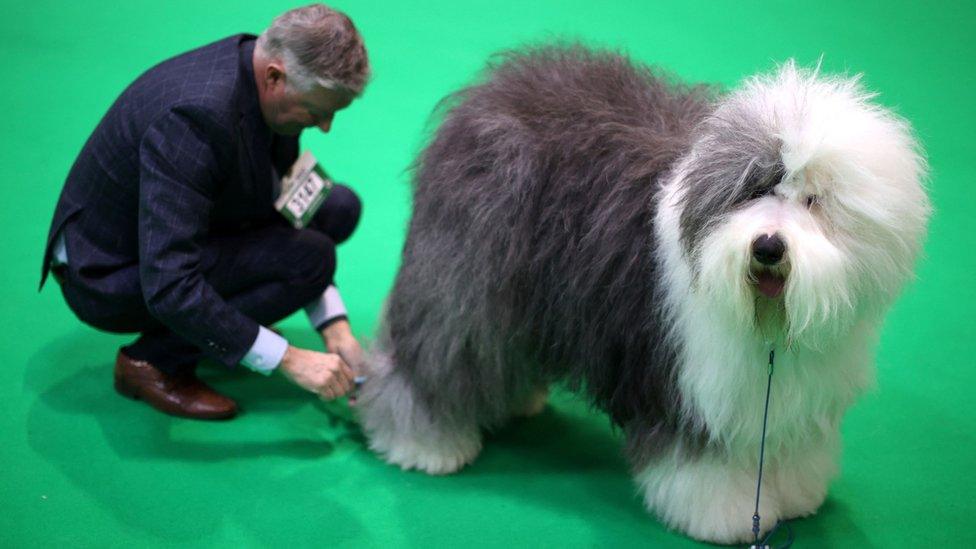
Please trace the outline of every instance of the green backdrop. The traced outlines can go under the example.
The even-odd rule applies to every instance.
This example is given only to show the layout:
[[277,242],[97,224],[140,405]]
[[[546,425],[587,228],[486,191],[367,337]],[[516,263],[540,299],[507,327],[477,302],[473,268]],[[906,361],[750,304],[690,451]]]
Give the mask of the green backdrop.
[[[84,141],[115,96],[142,71],[164,58],[240,31],[258,32],[289,4],[251,1],[4,2],[0,22],[0,171],[3,257],[0,389],[0,546],[203,546],[338,545],[364,547],[413,546],[696,546],[645,514],[619,451],[619,436],[602,416],[568,393],[558,391],[542,416],[513,424],[489,437],[482,457],[460,474],[438,479],[389,467],[369,453],[345,403],[322,404],[279,379],[205,369],[207,379],[240,401],[245,413],[230,423],[205,423],[171,418],[115,395],[110,385],[113,355],[128,338],[96,332],[74,320],[53,284],[36,293],[43,242],[63,178]],[[808,66],[821,57],[826,71],[861,72],[882,101],[912,121],[929,153],[935,214],[917,282],[908,289],[886,322],[878,361],[879,387],[856,404],[844,421],[843,470],[818,516],[793,523],[798,547],[911,547],[927,542],[955,547],[976,546],[974,370],[974,289],[976,224],[973,212],[974,100],[974,4],[949,2],[851,4],[843,1],[790,3],[690,2],[654,6],[647,2],[523,2],[340,2],[365,36],[376,76],[362,99],[340,115],[328,136],[310,132],[302,140],[338,179],[351,183],[366,204],[359,231],[340,251],[340,280],[356,332],[368,338],[395,272],[409,214],[407,167],[424,140],[426,119],[439,97],[472,79],[491,52],[529,41],[568,36],[627,51],[639,60],[664,65],[685,79],[729,85],[792,56]],[[321,345],[300,315],[281,324],[286,336],[299,345]]]

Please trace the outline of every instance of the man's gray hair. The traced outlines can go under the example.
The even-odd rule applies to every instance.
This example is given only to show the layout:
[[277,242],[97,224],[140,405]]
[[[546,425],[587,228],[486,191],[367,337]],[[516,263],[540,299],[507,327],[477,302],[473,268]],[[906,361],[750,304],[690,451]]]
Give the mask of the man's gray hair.
[[307,91],[318,85],[329,89],[345,91],[357,95],[361,94],[369,77],[370,69],[363,39],[348,16],[321,3],[290,10],[275,18],[269,27],[258,38],[257,45],[265,54],[282,62],[291,85],[302,91]]

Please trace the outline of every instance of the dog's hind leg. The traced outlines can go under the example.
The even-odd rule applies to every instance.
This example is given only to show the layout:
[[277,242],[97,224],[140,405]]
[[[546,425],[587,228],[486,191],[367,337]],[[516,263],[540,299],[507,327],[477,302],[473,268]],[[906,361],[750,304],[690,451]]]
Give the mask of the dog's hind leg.
[[370,448],[384,457],[389,463],[397,465],[404,469],[416,469],[432,474],[447,474],[455,472],[476,458],[482,447],[480,430],[474,422],[450,422],[431,413],[403,376],[392,372],[378,378],[372,378],[366,386],[359,404],[362,424],[369,438]]
[[390,463],[405,469],[416,469],[432,474],[449,474],[472,462],[481,450],[482,444],[476,406],[463,403],[464,394],[446,385],[425,391],[425,380],[417,375],[417,369],[408,365],[394,364],[389,338],[382,336],[372,354],[370,375],[361,392],[357,404],[363,428],[369,439],[370,448],[382,456]]

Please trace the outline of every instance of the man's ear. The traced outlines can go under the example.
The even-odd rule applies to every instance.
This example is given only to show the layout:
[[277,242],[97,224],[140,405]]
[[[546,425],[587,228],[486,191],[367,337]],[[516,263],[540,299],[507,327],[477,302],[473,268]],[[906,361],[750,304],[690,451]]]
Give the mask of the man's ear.
[[272,61],[266,66],[265,75],[265,81],[269,89],[274,89],[279,86],[284,86],[286,82],[286,74],[282,65],[276,61]]

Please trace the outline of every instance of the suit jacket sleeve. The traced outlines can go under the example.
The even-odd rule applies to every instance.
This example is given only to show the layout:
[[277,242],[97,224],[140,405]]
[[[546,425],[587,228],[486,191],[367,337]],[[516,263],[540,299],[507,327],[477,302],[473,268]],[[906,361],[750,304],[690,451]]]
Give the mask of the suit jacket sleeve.
[[[201,242],[207,233],[217,185],[223,136],[215,134],[215,118],[198,109],[178,108],[156,120],[145,134],[140,146],[139,243],[140,275],[145,302],[151,314],[172,330],[217,360],[229,366],[237,364],[252,345],[259,331],[258,324],[226,302],[205,279],[201,270]],[[217,131],[218,134],[232,135],[230,131]]]

